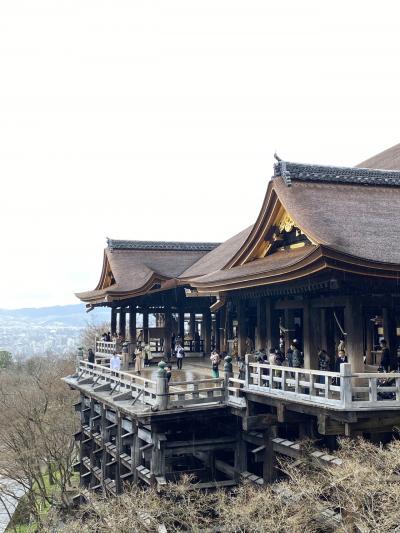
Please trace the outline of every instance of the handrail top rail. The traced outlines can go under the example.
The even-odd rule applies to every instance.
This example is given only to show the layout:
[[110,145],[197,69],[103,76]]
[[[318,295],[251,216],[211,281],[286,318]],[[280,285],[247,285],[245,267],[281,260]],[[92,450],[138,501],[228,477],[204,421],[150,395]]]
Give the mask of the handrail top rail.
[[229,377],[228,381],[231,382],[235,383],[244,384],[245,382],[246,381],[238,378],[230,377]]
[[175,381],[171,382],[174,386],[181,385],[199,384],[202,383],[219,383],[223,381],[223,380],[222,376],[221,378],[209,378],[197,380],[189,381],[179,381],[181,382]]
[[113,374],[117,377],[124,378],[130,382],[137,380],[150,383],[156,385],[155,381],[139,376],[132,374],[119,370],[114,370],[110,368],[103,365],[100,365],[96,363],[90,363],[87,361],[81,361],[80,364],[92,370],[97,370],[101,372],[101,374]]
[[261,368],[277,370],[283,370],[293,372],[312,374],[318,375],[322,375],[334,377],[341,377],[341,374],[338,372],[317,370],[304,368],[300,367],[294,367],[279,365],[272,365],[263,363],[249,362],[249,366],[256,368]]
[[272,365],[264,363],[249,362],[249,366],[253,368],[263,368],[277,370],[284,370],[286,371],[302,373],[318,375],[336,377],[344,377],[351,378],[349,377],[360,378],[376,378],[380,379],[393,378],[400,378],[400,373],[388,372],[390,373],[382,372],[353,372],[346,376],[342,376],[340,372],[326,371],[310,369],[299,367],[292,367],[280,365]]

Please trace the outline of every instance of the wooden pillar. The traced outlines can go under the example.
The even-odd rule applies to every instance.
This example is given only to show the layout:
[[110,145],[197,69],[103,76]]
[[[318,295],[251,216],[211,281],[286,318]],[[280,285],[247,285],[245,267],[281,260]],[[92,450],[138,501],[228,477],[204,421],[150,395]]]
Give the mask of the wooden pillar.
[[117,312],[116,308],[112,308],[111,311],[111,334],[115,334],[117,329]]
[[165,307],[164,318],[164,358],[169,359],[171,352],[172,325],[172,319],[171,310],[169,307]]
[[246,324],[246,309],[244,300],[239,300],[237,304],[238,333],[238,352],[239,356],[243,357],[246,352],[246,339],[247,335]]
[[272,303],[271,299],[267,298],[265,302],[265,323],[266,345],[266,349],[268,354],[270,349],[275,347],[273,336],[273,329],[272,316],[273,310]]
[[218,311],[217,311],[215,315],[215,348],[219,353],[222,351],[221,342],[221,315],[222,309]]
[[383,325],[384,337],[387,343],[390,353],[391,364],[391,369],[397,369],[397,343],[396,326],[394,316],[394,311],[393,307],[385,307],[382,309],[383,321]]
[[218,312],[219,318],[219,328],[220,342],[219,346],[220,352],[228,352],[227,339],[227,311],[226,304],[225,306],[221,308]]
[[348,362],[351,363],[351,368],[353,372],[364,372],[364,367],[363,358],[364,354],[363,337],[363,314],[361,301],[359,297],[354,296],[347,298],[344,312],[345,322],[344,327],[347,334],[345,341],[346,347],[346,354],[348,358]]
[[234,454],[234,459],[235,477],[239,482],[240,476],[243,472],[247,471],[247,447],[246,443],[243,439],[243,432],[241,428],[242,427],[238,427],[236,433],[236,442]]
[[143,336],[144,342],[146,345],[149,341],[149,313],[147,309],[144,309],[143,312]]
[[119,335],[121,335],[125,340],[126,336],[126,308],[122,308],[122,306],[120,310],[119,330]]
[[192,340],[194,340],[195,334],[195,313],[191,312],[190,315],[189,330],[189,334]]
[[165,453],[164,440],[160,440],[160,434],[152,432],[152,436],[153,446],[152,448],[151,463],[150,467],[153,480],[154,482],[156,477],[161,477],[165,476]]
[[182,340],[182,344],[184,341],[184,314],[185,316],[184,310],[180,310],[179,313],[179,317],[178,334],[181,338]]
[[211,313],[209,308],[208,308],[204,310],[202,315],[203,319],[202,326],[203,324],[204,351],[206,355],[211,353]]
[[117,410],[116,416],[117,414],[117,421],[116,444],[116,457],[115,474],[115,478],[116,492],[117,494],[121,493],[122,489],[120,466],[120,455],[122,452],[122,427],[121,412]]
[[327,351],[333,362],[334,354],[330,354],[328,350],[328,345],[327,324],[326,325],[327,318],[327,314],[326,309],[322,308],[321,308],[319,312],[320,314],[320,322],[319,320],[320,328],[320,332],[319,347],[322,349]]
[[285,353],[289,349],[291,342],[295,337],[294,326],[294,309],[284,309],[284,323],[283,325],[285,329],[284,336],[284,345]]
[[366,363],[369,364],[373,364],[372,357],[372,352],[374,349],[374,338],[373,324],[371,320],[368,318],[370,318],[367,314],[366,319]]
[[312,308],[309,301],[306,301],[303,309],[303,341],[304,363],[304,368],[314,369],[318,369],[318,351],[320,335],[320,312],[318,308]]
[[133,474],[133,478],[136,483],[138,480],[138,475],[137,468],[141,463],[140,440],[138,434],[138,428],[132,420],[132,424],[134,433],[131,448],[131,469]]
[[263,350],[267,348],[267,315],[266,302],[262,297],[257,300],[257,330],[256,349],[259,350],[263,349]]
[[277,437],[277,426],[270,426],[266,431],[264,435],[265,449],[264,453],[263,474],[263,478],[265,482],[269,483],[273,482],[276,478],[277,474],[276,467],[276,455],[273,446],[272,439]]
[[130,314],[129,321],[129,339],[131,343],[136,344],[136,336],[137,338],[136,331],[136,310],[135,306],[130,306],[129,310]]

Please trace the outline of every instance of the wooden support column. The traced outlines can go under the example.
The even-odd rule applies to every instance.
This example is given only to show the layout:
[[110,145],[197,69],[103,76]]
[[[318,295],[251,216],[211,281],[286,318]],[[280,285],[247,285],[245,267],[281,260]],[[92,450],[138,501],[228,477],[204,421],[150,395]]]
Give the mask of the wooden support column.
[[364,372],[364,367],[363,358],[364,354],[363,339],[363,314],[361,301],[359,297],[354,296],[347,298],[344,312],[345,330],[347,334],[345,342],[346,346],[346,353],[353,372]]
[[130,315],[129,320],[129,339],[132,344],[133,342],[133,344],[135,348],[136,342],[136,307],[134,306],[130,306],[129,311]]
[[149,341],[149,313],[147,309],[144,309],[143,312],[143,339],[145,344],[147,344]]
[[322,308],[320,310],[320,330],[319,347],[322,349],[327,351],[329,356],[333,359],[334,354],[329,354],[328,347],[327,326],[326,322],[327,320],[327,316],[326,309]]
[[382,309],[383,321],[383,327],[384,337],[387,343],[390,353],[390,358],[391,360],[390,365],[392,370],[397,368],[397,343],[396,326],[394,316],[394,311],[393,307],[385,307]]
[[121,335],[125,340],[126,336],[126,308],[122,308],[122,306],[120,310],[119,330],[119,335]]
[[178,336],[180,336],[182,340],[182,344],[184,341],[184,314],[185,316],[184,310],[181,309],[179,312],[179,316],[178,321],[179,319],[178,332]]
[[303,340],[304,362],[304,368],[314,369],[318,369],[318,350],[320,335],[320,309],[312,308],[309,301],[304,303],[303,312]]
[[236,444],[234,454],[234,461],[235,477],[237,481],[240,481],[241,474],[247,470],[247,447],[246,443],[243,439],[243,432],[240,426],[236,433]]
[[271,348],[275,348],[276,344],[274,341],[273,336],[273,328],[272,317],[273,309],[271,299],[267,298],[265,303],[266,311],[266,349],[268,354]]
[[264,453],[263,474],[263,478],[265,482],[269,483],[273,482],[276,478],[277,474],[276,467],[276,460],[275,451],[273,450],[273,446],[272,439],[277,437],[277,426],[270,426],[264,434],[265,449]]
[[245,301],[239,300],[237,304],[238,331],[238,352],[239,356],[243,357],[246,352],[246,339],[247,335],[246,326],[246,312]]
[[192,340],[194,341],[195,333],[195,313],[191,312],[190,314],[189,329],[189,334]]
[[222,310],[216,312],[215,317],[215,348],[219,353],[222,351],[221,344],[221,329],[220,331],[221,325],[221,312]]
[[164,316],[164,357],[168,360],[171,354],[171,348],[172,328],[172,316],[170,307],[165,307]]
[[285,353],[289,349],[291,342],[295,337],[294,324],[294,309],[290,309],[286,308],[284,311],[284,323],[283,325],[285,329],[284,336],[284,345]]
[[132,422],[134,433],[132,440],[131,449],[131,470],[133,474],[133,478],[136,483],[138,480],[138,476],[137,467],[141,465],[140,444],[140,440],[138,436],[138,428],[136,424]]
[[159,438],[164,436],[153,432],[152,435],[152,439],[153,443],[150,468],[153,479],[155,482],[155,477],[165,477],[165,451],[164,440]]
[[211,354],[211,313],[209,308],[208,308],[203,311],[203,332],[204,346],[204,350],[205,354]]
[[115,334],[117,330],[117,309],[113,308],[111,310],[111,334]]
[[266,349],[267,345],[267,314],[266,303],[264,298],[259,298],[257,301],[257,331],[256,348],[257,350]]
[[121,493],[122,489],[122,485],[120,477],[121,473],[120,472],[120,455],[122,452],[122,427],[121,412],[117,411],[117,422],[116,445],[116,451],[115,480],[116,492],[117,494]]
[[226,325],[227,319],[227,310],[226,305],[220,309],[217,314],[219,317],[219,337],[220,339],[219,344],[219,348],[220,352],[228,352],[227,339],[227,329],[226,331],[227,323]]

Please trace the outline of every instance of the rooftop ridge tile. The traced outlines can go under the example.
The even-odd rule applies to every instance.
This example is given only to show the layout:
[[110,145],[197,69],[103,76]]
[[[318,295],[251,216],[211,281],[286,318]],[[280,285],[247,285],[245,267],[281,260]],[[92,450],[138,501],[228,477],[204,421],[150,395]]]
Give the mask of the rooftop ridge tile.
[[175,251],[211,251],[217,247],[221,243],[200,242],[158,241],[147,241],[129,240],[107,239],[107,244],[109,249],[132,250],[152,250]]
[[281,176],[289,187],[293,181],[305,181],[331,183],[343,183],[365,185],[372,185],[398,187],[400,186],[400,171],[363,168],[357,167],[345,167],[327,166],[280,161],[274,165],[274,178]]

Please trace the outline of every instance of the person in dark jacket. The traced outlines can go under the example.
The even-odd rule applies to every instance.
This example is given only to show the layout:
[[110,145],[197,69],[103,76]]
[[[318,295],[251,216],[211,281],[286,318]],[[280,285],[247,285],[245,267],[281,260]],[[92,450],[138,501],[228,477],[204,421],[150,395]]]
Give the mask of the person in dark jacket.
[[292,366],[295,368],[302,368],[303,366],[304,361],[303,359],[303,355],[295,341],[293,341],[290,347],[292,351]]
[[[343,363],[347,363],[348,359],[343,349],[342,349],[338,351],[338,355],[335,361],[334,366],[334,372],[340,373],[340,365]],[[339,386],[340,384],[340,378],[334,378],[333,382],[334,384]]]
[[387,347],[387,343],[385,339],[380,340],[381,352],[381,359],[380,366],[386,371],[384,372],[389,372],[391,360],[391,357],[389,348]]
[[90,347],[88,350],[88,357],[87,359],[89,363],[94,364],[95,362],[95,355],[92,349]]
[[286,353],[285,362],[285,366],[293,367],[293,351],[292,346],[290,346]]

